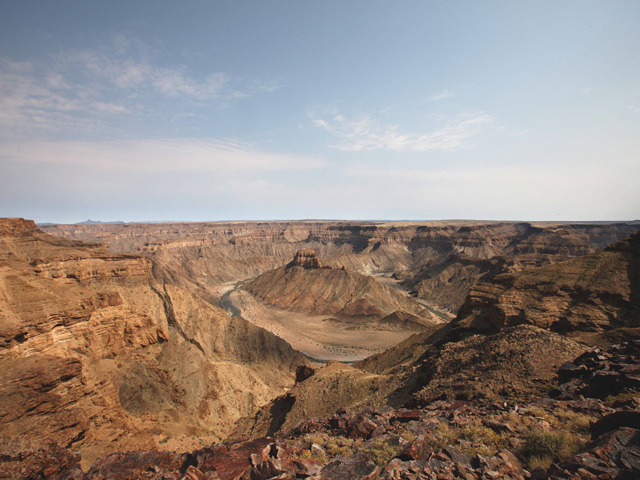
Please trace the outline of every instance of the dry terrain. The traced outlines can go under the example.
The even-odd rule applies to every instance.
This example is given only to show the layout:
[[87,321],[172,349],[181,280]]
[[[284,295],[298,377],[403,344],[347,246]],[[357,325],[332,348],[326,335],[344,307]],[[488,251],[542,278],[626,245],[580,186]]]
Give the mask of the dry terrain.
[[352,322],[346,322],[324,315],[317,315],[293,312],[279,309],[265,305],[258,301],[248,292],[239,289],[232,292],[227,298],[230,309],[236,309],[243,318],[285,340],[295,349],[303,353],[312,360],[352,362],[383,351],[410,336],[414,332],[406,330],[394,331],[389,329],[384,330],[373,327],[369,328],[356,325]]
[[[637,336],[640,327],[638,285],[640,277],[639,225],[490,222],[260,222],[64,225],[47,226],[45,234],[30,221],[0,219],[0,478],[156,479],[317,478],[391,479],[482,478],[632,478],[640,472],[639,342],[635,341],[606,350],[590,348]],[[350,361],[374,354],[350,366],[337,362],[312,366],[291,345],[315,358]],[[214,443],[226,437],[251,439],[235,444]]]
[[80,449],[85,463],[118,449],[165,448],[192,448],[200,442],[223,438],[235,420],[254,411],[293,383],[293,370],[304,358],[281,339],[239,318],[231,318],[225,312],[183,289],[154,280],[151,261],[136,255],[110,253],[103,246],[55,238],[38,230],[32,222],[19,219],[0,219],[0,438],[20,438],[21,443],[37,445],[52,439],[64,447]]
[[59,237],[106,244],[113,252],[141,254],[152,261],[155,277],[184,288],[216,304],[221,297],[221,286],[248,280],[290,262],[297,250],[312,248],[326,265],[366,275],[383,276],[397,280],[396,284],[438,310],[456,314],[472,286],[503,272],[517,272],[526,267],[543,265],[590,253],[622,240],[640,228],[639,224],[611,223],[573,223],[461,221],[406,222],[289,221],[285,222],[226,222],[141,224],[45,225],[42,230]]

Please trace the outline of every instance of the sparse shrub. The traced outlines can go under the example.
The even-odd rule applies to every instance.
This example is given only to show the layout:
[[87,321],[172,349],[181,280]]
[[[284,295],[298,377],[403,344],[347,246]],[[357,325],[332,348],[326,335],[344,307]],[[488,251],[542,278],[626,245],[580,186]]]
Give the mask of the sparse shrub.
[[588,432],[591,422],[595,420],[593,417],[577,412],[565,409],[559,409],[554,411],[554,415],[558,418],[562,425],[562,429],[580,433],[581,432]]
[[304,441],[308,443],[314,443],[323,446],[328,439],[329,439],[329,435],[328,435],[324,433],[317,432],[315,433],[311,433],[304,436]]
[[446,422],[440,422],[437,428],[426,439],[427,443],[434,449],[440,449],[450,445],[454,444],[460,435],[460,431],[458,429],[450,427]]
[[463,433],[466,439],[470,441],[491,445],[499,445],[502,441],[502,437],[492,429],[485,426],[479,421],[475,421],[463,427]]
[[399,453],[402,447],[398,445],[391,445],[381,440],[377,440],[361,449],[361,452],[367,455],[380,467],[387,465],[392,458]]
[[537,430],[532,430],[527,434],[524,449],[524,453],[529,457],[537,457],[541,458],[546,457],[553,457],[557,455],[559,451],[563,450],[566,446],[566,440],[563,434],[556,432],[549,432]]
[[400,434],[401,438],[408,442],[413,442],[416,438],[416,434],[408,430],[403,430]]
[[541,419],[546,421],[552,426],[558,426],[558,419],[553,415],[547,411],[542,408],[534,406],[528,409],[527,414],[529,417],[533,417],[537,419]]
[[319,452],[312,452],[309,450],[302,450],[296,457],[301,458],[312,459],[318,462],[323,463],[326,461],[326,457],[323,453]]
[[531,430],[526,436],[523,454],[530,460],[536,458],[535,462],[542,462],[549,458],[553,461],[558,461],[576,453],[582,445],[581,440],[575,436],[573,436],[566,432],[551,432],[536,430]]
[[542,419],[549,421],[550,415],[547,411],[542,408],[536,406],[532,406],[527,409],[527,414],[530,416]]
[[529,426],[532,422],[532,417],[520,414],[512,410],[508,414],[508,424],[515,426]]
[[529,458],[527,464],[528,468],[532,471],[540,467],[547,469],[550,467],[554,460],[550,457],[539,457],[535,456]]
[[631,400],[634,398],[640,398],[640,392],[635,390],[631,390],[626,392],[615,395],[608,396],[604,402],[609,406],[611,406],[618,401],[623,402]]
[[497,449],[493,447],[482,444],[478,445],[467,447],[460,447],[460,450],[471,455],[493,456],[497,453]]
[[495,455],[498,449],[505,446],[507,442],[507,438],[506,435],[499,434],[493,430],[485,426],[479,421],[475,421],[463,427],[462,432],[466,440],[478,444],[474,446],[463,450],[471,454],[490,455]]
[[346,457],[351,456],[355,453],[354,450],[358,448],[362,444],[362,440],[355,440],[340,436],[336,436],[334,437],[329,437],[324,446],[331,457],[338,456]]

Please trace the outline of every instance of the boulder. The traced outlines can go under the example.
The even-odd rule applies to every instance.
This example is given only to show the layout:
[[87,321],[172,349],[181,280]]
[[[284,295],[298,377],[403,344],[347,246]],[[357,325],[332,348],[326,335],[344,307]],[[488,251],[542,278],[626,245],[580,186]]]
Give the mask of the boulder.
[[354,480],[374,480],[378,477],[379,469],[372,460],[364,454],[359,453],[352,456],[338,459],[325,466],[321,471],[320,478],[324,480],[343,480],[347,479]]

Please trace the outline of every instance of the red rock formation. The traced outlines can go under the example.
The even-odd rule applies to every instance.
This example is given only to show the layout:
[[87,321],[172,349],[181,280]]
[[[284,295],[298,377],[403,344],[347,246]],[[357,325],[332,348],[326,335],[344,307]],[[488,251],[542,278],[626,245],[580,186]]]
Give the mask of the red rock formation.
[[287,267],[301,267],[305,269],[317,269],[322,267],[316,253],[313,249],[306,249],[304,250],[300,250],[296,253],[292,262]]
[[0,218],[0,236],[15,236],[28,235],[35,232],[37,228],[34,221],[20,218]]

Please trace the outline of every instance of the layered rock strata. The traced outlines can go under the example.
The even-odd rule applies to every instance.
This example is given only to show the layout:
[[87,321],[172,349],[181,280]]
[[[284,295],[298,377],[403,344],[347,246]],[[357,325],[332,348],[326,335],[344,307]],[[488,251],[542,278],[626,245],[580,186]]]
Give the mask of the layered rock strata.
[[530,324],[578,336],[586,341],[605,343],[607,338],[614,339],[616,335],[640,335],[640,234],[636,233],[625,240],[600,251],[548,266],[527,269],[515,274],[503,274],[486,283],[480,283],[473,287],[455,323],[461,328],[476,330],[497,330],[509,325]]
[[62,225],[42,226],[50,233],[72,239],[107,243],[113,252],[143,253],[153,261],[155,274],[159,278],[192,291],[213,302],[219,299],[221,286],[247,280],[288,263],[297,251],[311,248],[322,258],[325,265],[367,275],[393,276],[403,287],[437,307],[454,312],[460,308],[471,286],[481,280],[487,280],[502,272],[516,272],[527,266],[539,266],[590,253],[621,240],[639,229],[640,225],[624,224],[574,224],[449,221],[435,222],[259,222]]
[[301,250],[296,253],[292,262],[287,267],[293,267],[297,266],[306,269],[317,269],[322,267],[316,253],[313,249],[308,249],[304,250]]
[[80,448],[85,462],[117,449],[150,449],[162,444],[176,448],[191,448],[198,436],[212,439],[224,437],[234,420],[250,413],[293,383],[293,370],[303,359],[279,338],[240,319],[232,319],[223,311],[177,287],[154,281],[151,261],[140,256],[114,253],[99,245],[55,238],[38,230],[32,221],[0,218],[0,437],[38,446],[49,439],[67,448]]
[[[269,271],[243,284],[242,288],[249,292],[265,304],[288,310],[320,315],[331,315],[341,319],[365,319],[376,321],[385,318],[387,325],[428,327],[434,325],[430,321],[432,314],[411,297],[370,277],[344,269],[320,268],[320,263],[312,250],[296,253],[293,261],[283,267]],[[395,311],[397,317],[390,317]]]

